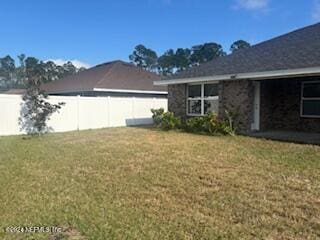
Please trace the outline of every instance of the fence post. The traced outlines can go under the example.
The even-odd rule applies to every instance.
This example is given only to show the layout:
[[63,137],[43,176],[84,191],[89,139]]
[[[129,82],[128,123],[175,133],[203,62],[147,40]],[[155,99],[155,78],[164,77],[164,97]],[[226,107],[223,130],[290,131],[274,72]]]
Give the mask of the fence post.
[[112,97],[108,96],[107,97],[107,127],[111,127],[110,124],[110,98]]
[[80,128],[80,95],[77,95],[77,129],[79,132]]
[[133,125],[135,125],[135,97],[132,97],[132,113]]
[[156,103],[156,98],[154,97],[152,98],[153,102],[153,109],[155,109]]

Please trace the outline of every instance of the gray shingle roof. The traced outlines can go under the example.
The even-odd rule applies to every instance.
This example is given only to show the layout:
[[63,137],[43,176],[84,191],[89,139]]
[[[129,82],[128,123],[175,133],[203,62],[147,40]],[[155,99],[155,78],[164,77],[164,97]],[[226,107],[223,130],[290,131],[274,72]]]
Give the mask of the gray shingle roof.
[[199,77],[218,75],[246,73],[293,69],[315,67],[320,67],[320,23],[319,23],[289,33],[255,45],[247,49],[238,50],[237,52],[226,56],[217,58],[211,61],[189,69],[168,78],[169,79],[175,79]]
[[104,63],[91,68],[84,71],[53,82],[47,83],[42,86],[42,89],[49,93],[62,93],[84,91],[91,91],[95,88],[128,90],[149,91],[167,91],[166,87],[153,86],[153,80],[160,80],[160,76],[142,69],[132,64],[121,61],[114,61],[112,62]]

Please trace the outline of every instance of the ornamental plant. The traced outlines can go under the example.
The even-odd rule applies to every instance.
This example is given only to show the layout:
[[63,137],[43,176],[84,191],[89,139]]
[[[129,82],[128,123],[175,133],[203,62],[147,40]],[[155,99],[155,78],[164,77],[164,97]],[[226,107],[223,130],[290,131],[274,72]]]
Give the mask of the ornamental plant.
[[50,131],[47,122],[54,112],[56,112],[65,104],[61,102],[57,104],[52,104],[47,101],[48,96],[40,87],[42,83],[42,79],[44,75],[42,71],[43,71],[38,60],[34,58],[28,58],[26,61],[26,73],[27,89],[23,99],[21,114],[19,119],[19,123],[21,127],[21,130],[25,130],[28,135],[40,135]]
[[151,111],[153,115],[152,116],[153,119],[156,126],[157,126],[163,130],[170,130],[177,129],[181,127],[181,119],[177,117],[176,118],[172,112],[165,112],[163,108],[159,108],[161,109],[152,109]]

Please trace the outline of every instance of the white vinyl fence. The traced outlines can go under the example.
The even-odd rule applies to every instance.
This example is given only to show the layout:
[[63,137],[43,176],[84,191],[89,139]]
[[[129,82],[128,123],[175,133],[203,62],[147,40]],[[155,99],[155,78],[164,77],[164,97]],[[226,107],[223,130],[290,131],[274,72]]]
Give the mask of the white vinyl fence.
[[[167,99],[163,98],[117,97],[91,97],[69,96],[49,96],[49,102],[55,104],[59,102],[63,102],[66,104],[60,109],[59,113],[54,113],[47,125],[55,132],[60,132],[78,130],[104,128],[109,127],[128,126],[152,124],[152,115],[150,110],[153,108],[162,108],[167,109]],[[12,95],[0,94],[0,136],[22,134],[26,133],[20,130],[19,120],[22,104],[23,103],[21,95]]]

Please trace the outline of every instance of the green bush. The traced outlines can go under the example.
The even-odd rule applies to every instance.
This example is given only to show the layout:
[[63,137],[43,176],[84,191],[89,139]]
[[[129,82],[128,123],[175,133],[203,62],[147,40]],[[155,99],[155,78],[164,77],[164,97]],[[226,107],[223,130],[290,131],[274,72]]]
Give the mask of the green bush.
[[207,113],[204,117],[204,128],[205,132],[212,134],[216,134],[220,133],[220,121],[218,119],[216,114],[212,113]]
[[185,129],[189,132],[205,132],[205,122],[204,117],[200,116],[201,117],[195,117],[189,118],[186,122]]
[[238,116],[237,110],[236,112],[230,112],[227,110],[225,110],[225,114],[226,118],[225,122],[226,124],[224,131],[225,130],[227,134],[234,136],[236,134],[236,130],[235,126],[234,121]]
[[232,125],[231,117],[230,117],[226,120],[222,120],[218,118],[216,114],[212,113],[207,113],[207,114],[203,116],[195,117],[188,119],[186,123],[186,130],[190,132],[194,132],[205,133],[213,135],[220,135],[218,134],[227,135],[234,135],[235,131]]
[[176,118],[172,112],[165,112],[163,108],[158,109],[152,109],[152,117],[156,125],[163,130],[171,130],[175,129],[182,128],[189,132],[200,133],[204,133],[214,135],[235,135],[235,130],[233,124],[233,118],[234,116],[230,114],[226,110],[226,119],[219,119],[215,113],[207,113],[206,115],[197,117],[193,117],[187,120],[184,126],[182,126],[181,119],[177,117]]
[[171,112],[167,112],[163,113],[160,125],[159,125],[161,129],[166,130],[170,130],[177,129],[181,126],[181,122],[180,118],[173,116],[175,115]]
[[162,108],[158,108],[160,109],[151,109],[152,115],[153,120],[156,125],[159,125],[161,123],[164,112],[164,109]]
[[221,134],[225,135],[229,135],[234,136],[235,134],[235,129],[231,126],[230,126],[228,121],[226,120],[222,121],[221,121],[219,125],[219,130],[217,131]]
[[175,115],[171,112],[164,112],[164,109],[162,108],[158,109],[152,109],[151,111],[153,115],[152,116],[153,119],[155,124],[159,127],[164,130],[171,130],[176,129],[181,127],[181,122],[180,118],[173,116]]

